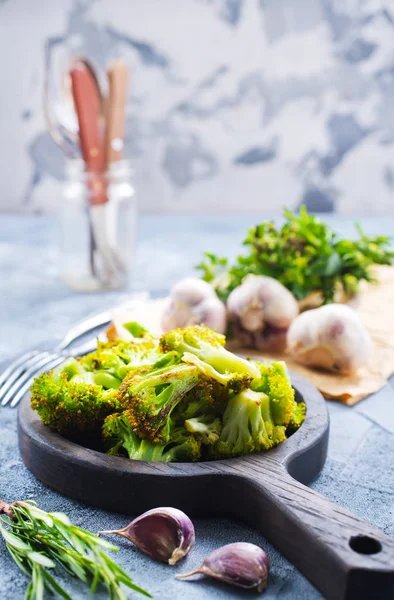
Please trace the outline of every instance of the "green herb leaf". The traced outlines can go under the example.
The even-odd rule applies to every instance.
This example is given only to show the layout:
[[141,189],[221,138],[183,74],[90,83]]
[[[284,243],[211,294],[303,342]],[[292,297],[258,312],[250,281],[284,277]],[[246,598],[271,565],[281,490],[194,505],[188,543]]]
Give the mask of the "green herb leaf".
[[50,513],[49,513],[52,518],[55,519],[60,522],[67,526],[72,524],[69,518],[66,514],[59,512],[52,512]]
[[45,571],[43,571],[43,576],[45,580],[46,586],[49,590],[56,593],[66,600],[72,600],[71,596],[66,592],[50,574],[49,572]]
[[28,544],[25,543],[18,535],[14,534],[7,530],[3,528],[0,528],[1,530],[2,535],[7,544],[11,546],[13,548],[17,550],[26,551],[30,551],[31,549]]
[[44,554],[36,552],[30,552],[25,556],[31,561],[42,566],[49,568],[55,568],[56,566],[54,562],[46,556]]

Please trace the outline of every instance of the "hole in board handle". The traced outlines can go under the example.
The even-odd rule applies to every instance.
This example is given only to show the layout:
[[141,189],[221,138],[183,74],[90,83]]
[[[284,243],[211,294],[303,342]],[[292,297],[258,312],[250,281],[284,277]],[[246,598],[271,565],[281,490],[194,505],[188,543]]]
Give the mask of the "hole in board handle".
[[362,535],[358,535],[350,538],[349,544],[352,550],[360,554],[371,555],[379,553],[382,549],[381,543],[379,541],[372,537]]

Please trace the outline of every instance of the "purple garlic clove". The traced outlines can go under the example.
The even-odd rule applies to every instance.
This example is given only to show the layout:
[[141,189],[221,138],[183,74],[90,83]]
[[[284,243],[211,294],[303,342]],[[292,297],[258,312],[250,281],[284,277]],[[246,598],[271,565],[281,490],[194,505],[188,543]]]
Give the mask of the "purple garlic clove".
[[200,573],[227,583],[231,585],[248,589],[254,589],[258,592],[262,592],[267,588],[269,576],[270,562],[268,555],[259,547],[249,543],[240,542],[226,545],[212,552],[204,561],[201,567],[189,573],[185,574],[175,575],[178,579],[186,578],[192,575]]
[[141,550],[155,560],[166,562],[171,565],[175,565],[180,560],[187,555],[193,546],[195,541],[195,533],[193,523],[186,514],[176,508],[168,507],[161,507],[147,511],[135,519],[123,529],[117,530],[99,532],[99,534],[115,534],[124,537],[132,542]]

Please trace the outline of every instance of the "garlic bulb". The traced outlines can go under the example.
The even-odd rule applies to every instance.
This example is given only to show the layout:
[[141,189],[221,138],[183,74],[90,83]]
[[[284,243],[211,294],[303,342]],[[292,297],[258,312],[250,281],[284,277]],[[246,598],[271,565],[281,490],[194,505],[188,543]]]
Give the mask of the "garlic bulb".
[[229,317],[233,325],[234,336],[242,343],[247,346],[264,350],[280,350],[285,347],[287,330],[293,319],[297,316],[299,311],[297,302],[293,295],[279,282],[272,278],[264,276],[248,275],[239,287],[235,288],[230,294],[227,301],[227,306]]
[[166,302],[162,316],[162,327],[165,332],[178,328],[202,324],[220,333],[225,333],[227,323],[225,306],[218,298],[213,288],[206,282],[197,278],[187,278],[180,281],[174,285]]
[[329,304],[316,309],[304,312],[295,319],[289,329],[287,338],[288,352],[298,363],[312,367],[319,367],[345,375],[351,374],[367,362],[372,350],[372,345],[370,337],[354,309],[342,304]]
[[267,589],[270,565],[270,560],[266,553],[259,547],[249,543],[240,542],[226,545],[212,552],[204,561],[201,567],[187,574],[175,575],[179,579],[186,578],[192,575],[200,573],[238,587],[249,589],[253,589],[258,592],[262,592]]
[[193,546],[195,541],[195,533],[193,524],[187,515],[178,509],[170,507],[161,507],[147,511],[135,519],[123,529],[99,532],[99,534],[115,534],[123,537],[129,540],[133,543],[141,550],[156,560],[166,562],[171,565],[175,565],[180,560],[187,555]]

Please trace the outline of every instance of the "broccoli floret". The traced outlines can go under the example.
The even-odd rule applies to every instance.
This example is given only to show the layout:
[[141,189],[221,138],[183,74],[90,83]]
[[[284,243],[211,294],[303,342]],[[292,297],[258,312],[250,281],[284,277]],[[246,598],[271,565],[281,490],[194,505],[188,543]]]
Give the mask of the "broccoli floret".
[[98,342],[97,350],[80,358],[79,361],[82,367],[89,372],[104,371],[114,376],[119,380],[123,379],[127,373],[127,364],[116,351],[116,347],[112,344],[107,344],[100,342]]
[[53,374],[42,374],[34,380],[31,390],[31,407],[37,411],[42,421],[58,432],[72,436],[83,433],[91,433],[99,430],[106,416],[120,409],[116,390],[104,390],[101,386],[73,380],[75,376],[69,381],[68,372],[60,373],[56,379]]
[[105,389],[117,389],[120,385],[121,379],[113,374],[110,370],[107,371],[102,369],[94,370],[85,370],[82,360],[70,358],[53,370],[53,375],[55,382],[64,372],[66,375],[68,380],[77,383],[84,383],[92,385],[97,385],[101,386]]
[[192,418],[209,415],[222,417],[229,398],[229,389],[213,380],[200,377],[197,385],[188,392],[174,410],[172,416],[176,423],[182,425],[184,421]]
[[176,329],[162,336],[160,342],[161,347],[163,351],[174,350],[178,352],[184,361],[197,367],[204,375],[213,379],[224,385],[231,387],[237,391],[248,386],[255,378],[260,379],[260,371],[252,362],[235,355],[224,348],[225,337],[212,331],[203,325],[197,325],[181,329]]
[[168,444],[155,444],[146,439],[140,439],[133,430],[133,415],[129,410],[122,413],[108,416],[105,420],[102,431],[104,442],[107,449],[107,453],[113,455],[121,455],[125,452],[130,459],[157,462],[194,461],[200,458],[200,444],[192,435],[188,435],[185,430],[175,430],[174,436]]
[[287,436],[289,436],[299,429],[305,419],[306,413],[306,406],[304,402],[297,403],[296,401],[295,405],[294,410],[289,423],[287,427]]
[[79,359],[84,368],[91,371],[98,369],[105,369],[122,379],[126,375],[128,366],[138,366],[142,364],[154,364],[162,355],[158,344],[158,340],[150,339],[140,339],[138,338],[134,341],[129,341],[119,340],[107,342],[102,342],[98,341],[97,350]]
[[[127,341],[119,340],[107,343],[98,342],[98,346],[96,351],[84,356],[76,361],[83,370],[78,373],[81,377],[77,380],[100,384],[106,389],[119,387],[121,382],[129,372],[137,369],[142,366],[147,366],[155,368],[160,368],[174,364],[179,363],[180,359],[176,352],[170,352],[163,354],[160,350],[157,339],[154,343],[150,337],[147,339],[138,339],[135,341]],[[94,373],[93,377],[86,376],[86,373]]]
[[275,425],[271,416],[270,399],[266,394],[249,389],[243,391],[231,398],[223,416],[223,427],[218,442],[214,445],[213,453],[216,458],[226,458],[269,449],[286,439],[286,430],[284,426]]
[[187,462],[200,460],[201,456],[201,441],[195,438],[195,436],[188,432],[183,428],[178,428],[173,435],[169,444],[167,444],[165,452],[163,456],[165,462]]
[[272,418],[275,425],[279,425],[288,426],[296,407],[295,393],[292,387],[287,368],[286,363],[278,361],[270,364],[266,363],[255,363],[259,367],[261,375],[260,381],[256,382],[251,386],[254,391],[263,392],[270,398],[270,405]]
[[184,424],[186,430],[196,435],[203,445],[211,445],[218,441],[222,429],[221,420],[209,415],[202,415],[204,416],[187,419]]
[[126,453],[129,458],[136,460],[157,461],[161,461],[165,446],[154,444],[148,440],[141,440],[135,433],[131,425],[129,411],[124,411],[123,413],[110,415],[105,419],[102,430],[102,434],[107,453],[111,455],[123,455]]
[[56,381],[59,379],[60,375],[64,373],[67,375],[67,379],[70,380],[74,377],[85,374],[85,371],[80,361],[75,358],[70,357],[58,366],[52,371],[53,375],[53,379]]
[[130,417],[134,431],[140,438],[158,442],[168,440],[171,427],[171,413],[176,406],[189,390],[199,382],[199,371],[194,367],[181,364],[154,370],[147,368],[142,368],[128,374],[119,389],[119,400],[123,408],[130,411]]

